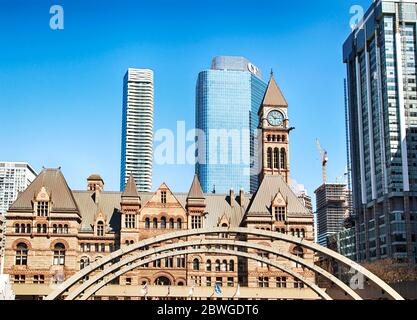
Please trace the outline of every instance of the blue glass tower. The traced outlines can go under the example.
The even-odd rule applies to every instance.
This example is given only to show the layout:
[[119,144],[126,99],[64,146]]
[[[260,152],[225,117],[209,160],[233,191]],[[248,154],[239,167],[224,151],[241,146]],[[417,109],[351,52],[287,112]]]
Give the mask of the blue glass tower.
[[256,133],[258,126],[258,112],[264,96],[267,84],[262,80],[260,70],[243,57],[217,57],[213,59],[211,70],[202,71],[199,75],[196,88],[196,128],[200,131],[197,141],[197,154],[196,173],[200,180],[204,192],[211,193],[214,189],[216,193],[227,193],[232,189],[238,191],[242,189],[246,191],[255,192],[258,187],[258,151]]

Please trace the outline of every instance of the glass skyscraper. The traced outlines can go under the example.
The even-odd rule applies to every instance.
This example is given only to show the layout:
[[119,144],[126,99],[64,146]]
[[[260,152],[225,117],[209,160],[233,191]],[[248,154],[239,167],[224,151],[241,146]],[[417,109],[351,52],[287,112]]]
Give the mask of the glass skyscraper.
[[392,1],[374,1],[361,22],[352,32],[344,45],[344,61],[347,67],[349,110],[348,114],[353,188],[353,207],[356,218],[357,246],[357,253],[359,261],[392,258],[417,263],[417,126],[416,45],[417,1]]
[[258,127],[258,112],[264,96],[267,84],[262,80],[260,70],[243,57],[217,57],[213,59],[211,69],[203,71],[199,74],[196,89],[196,127],[200,132],[197,141],[197,150],[198,160],[196,166],[196,173],[200,180],[204,192],[228,193],[232,188],[237,191],[242,189],[246,191],[255,192],[258,187],[258,149],[256,135],[256,131]]

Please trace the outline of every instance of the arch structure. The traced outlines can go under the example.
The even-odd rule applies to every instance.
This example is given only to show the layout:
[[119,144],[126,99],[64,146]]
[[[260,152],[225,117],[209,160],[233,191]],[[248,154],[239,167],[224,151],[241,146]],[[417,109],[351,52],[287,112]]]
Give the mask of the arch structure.
[[[88,299],[104,286],[120,276],[134,269],[159,259],[180,255],[204,253],[217,253],[246,258],[257,261],[278,269],[290,275],[311,289],[321,298],[327,300],[333,299],[325,291],[316,284],[299,273],[277,261],[269,258],[248,252],[248,248],[260,251],[297,263],[323,277],[342,290],[353,299],[362,300],[358,290],[354,290],[342,281],[319,266],[306,260],[300,255],[288,253],[276,248],[253,242],[239,241],[239,236],[257,236],[275,241],[282,241],[299,247],[308,249],[332,259],[348,267],[356,273],[360,274],[387,294],[391,299],[404,300],[396,291],[378,277],[357,263],[329,249],[307,240],[276,232],[249,228],[215,228],[211,229],[195,229],[170,233],[147,239],[120,249],[103,258],[92,263],[72,276],[62,283],[44,299],[49,300],[65,298],[69,300],[74,299]],[[202,235],[211,237],[195,240],[183,240],[188,238]],[[223,250],[218,246],[226,246],[234,250]],[[226,233],[230,237],[223,237]],[[212,236],[219,236],[213,240]]]

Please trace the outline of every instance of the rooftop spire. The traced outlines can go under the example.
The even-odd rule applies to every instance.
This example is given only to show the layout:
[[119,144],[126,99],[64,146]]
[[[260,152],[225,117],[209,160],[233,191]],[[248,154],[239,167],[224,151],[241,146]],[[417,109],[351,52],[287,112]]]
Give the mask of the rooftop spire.
[[264,98],[262,104],[262,106],[287,107],[288,106],[287,102],[282,92],[276,82],[274,76],[273,70],[271,70],[271,77],[268,84]]
[[200,199],[204,198],[204,196],[200,182],[197,175],[195,175],[190,189],[188,194],[187,198]]
[[124,190],[122,194],[122,197],[134,197],[139,198],[139,195],[137,189],[135,180],[133,176],[131,175],[130,175],[126,184]]

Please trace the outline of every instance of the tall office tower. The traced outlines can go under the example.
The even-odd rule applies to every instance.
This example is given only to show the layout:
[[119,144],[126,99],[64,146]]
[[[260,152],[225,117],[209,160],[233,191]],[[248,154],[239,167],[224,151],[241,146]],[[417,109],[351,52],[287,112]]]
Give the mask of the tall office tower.
[[416,43],[417,1],[392,1],[374,1],[361,22],[352,32],[344,44],[343,50],[344,62],[347,68],[349,111],[350,150],[352,163],[353,209],[357,217],[358,259],[367,261],[385,258],[392,258],[417,263],[416,225],[417,217],[417,130]]
[[0,162],[0,215],[4,214],[8,210],[10,206],[16,199],[19,193],[20,192],[24,191],[35,178],[37,175],[33,168],[27,163],[17,162]]
[[338,233],[344,229],[344,224],[345,220],[349,215],[349,211],[350,191],[347,189],[345,184],[331,183],[327,183],[322,185],[315,191],[316,197],[317,233],[317,242],[323,246],[327,246],[329,237]]
[[196,87],[196,128],[205,134],[198,137],[197,146],[198,160],[196,166],[196,173],[199,178],[204,192],[228,193],[232,188],[237,191],[243,189],[254,193],[258,187],[258,142],[256,138],[256,133],[258,126],[258,113],[266,88],[266,84],[261,78],[260,70],[243,57],[235,57],[221,56],[213,59],[211,69],[203,71],[199,74]]
[[154,76],[152,70],[144,69],[133,69],[129,68],[124,78],[122,134],[121,153],[121,163],[120,190],[124,190],[125,185],[130,175],[134,177],[136,182],[138,191],[149,192],[152,187],[152,171],[153,149],[153,124],[154,102]]

